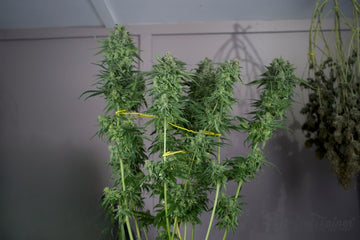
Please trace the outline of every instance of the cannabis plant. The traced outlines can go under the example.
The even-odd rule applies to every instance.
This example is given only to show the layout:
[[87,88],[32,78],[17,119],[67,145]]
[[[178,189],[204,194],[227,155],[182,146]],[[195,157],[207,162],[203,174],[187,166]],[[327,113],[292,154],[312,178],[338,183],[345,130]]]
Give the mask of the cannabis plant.
[[[360,5],[356,0],[351,1],[353,6],[353,19],[347,19],[339,7],[337,0],[334,0],[332,9],[334,16],[334,28],[328,37],[322,30],[323,15],[328,15],[323,13],[328,1],[318,1],[314,11],[309,38],[309,73],[308,84],[312,86],[309,90],[309,101],[300,112],[306,115],[306,120],[302,127],[306,134],[307,140],[304,144],[308,147],[315,146],[317,157],[321,159],[326,158],[329,160],[331,168],[336,175],[339,182],[345,189],[348,189],[353,179],[360,171],[360,84],[359,80],[360,68],[360,57],[359,53],[360,41],[360,32],[359,23]],[[344,33],[341,28],[341,24],[345,24],[348,29],[349,41],[345,41]],[[334,40],[334,45],[330,45],[330,40]]]
[[[104,59],[99,63],[100,69],[99,80],[95,85],[97,89],[84,92],[88,97],[101,96],[106,100],[105,114],[98,117],[100,128],[97,134],[108,143],[111,154],[109,164],[113,170],[112,176],[113,186],[104,188],[103,205],[118,228],[118,239],[125,239],[126,231],[131,239],[148,239],[147,232],[148,227],[152,226],[157,229],[157,239],[185,239],[191,227],[191,239],[194,239],[195,226],[203,223],[200,218],[204,212],[212,212],[204,239],[209,239],[211,229],[216,225],[219,229],[223,229],[225,240],[229,230],[234,231],[238,224],[238,217],[241,212],[240,190],[243,183],[251,181],[266,161],[263,149],[275,130],[282,126],[286,109],[290,107],[294,88],[298,81],[294,74],[294,69],[288,62],[280,58],[273,61],[259,80],[251,82],[261,88],[260,99],[252,102],[253,109],[248,118],[232,115],[232,108],[237,102],[233,91],[235,84],[241,83],[239,61],[235,60],[219,63],[215,63],[206,58],[198,64],[196,69],[188,71],[185,63],[178,60],[169,53],[157,58],[152,71],[144,73],[138,71],[136,67],[141,59],[137,54],[140,50],[136,48],[127,31],[123,26],[118,25],[106,40],[100,41],[101,47],[100,53],[104,55]],[[222,147],[231,143],[227,140],[232,131],[241,131],[248,135],[246,143],[250,150],[246,155],[223,159],[221,155]],[[144,194],[158,200],[151,215],[149,209],[144,209]],[[225,187],[234,181],[237,185],[236,193],[226,193]],[[141,125],[137,118],[149,119],[146,123]],[[143,139],[149,139],[150,146],[145,147]],[[215,194],[214,200],[209,198]],[[148,88],[144,90],[147,82]]]

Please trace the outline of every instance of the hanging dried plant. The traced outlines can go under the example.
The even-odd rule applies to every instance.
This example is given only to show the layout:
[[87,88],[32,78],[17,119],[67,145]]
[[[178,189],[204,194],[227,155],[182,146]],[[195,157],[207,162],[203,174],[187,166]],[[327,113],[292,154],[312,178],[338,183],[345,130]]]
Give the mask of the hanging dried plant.
[[[353,5],[353,19],[347,19],[339,7],[337,0],[334,0],[332,11],[334,15],[334,27],[327,38],[322,29],[324,12],[324,10],[329,1],[318,1],[314,11],[310,32],[309,41],[309,73],[308,84],[313,88],[305,87],[309,88],[309,102],[302,108],[301,113],[306,115],[306,120],[302,128],[306,133],[307,140],[304,144],[308,147],[316,146],[316,155],[319,159],[328,158],[331,168],[336,175],[339,182],[345,189],[348,189],[353,179],[360,171],[360,66],[360,58],[359,54],[360,40],[359,16],[360,12],[360,6],[358,2],[354,0],[351,1]],[[348,34],[349,41],[345,42],[344,34]],[[341,27],[347,28],[346,32],[342,31]],[[331,40],[334,40],[334,45],[329,44]]]

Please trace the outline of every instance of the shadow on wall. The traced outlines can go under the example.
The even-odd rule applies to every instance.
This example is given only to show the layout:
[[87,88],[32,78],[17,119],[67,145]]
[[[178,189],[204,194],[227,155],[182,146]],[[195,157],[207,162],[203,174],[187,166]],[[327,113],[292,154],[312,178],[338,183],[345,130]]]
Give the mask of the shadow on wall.
[[247,36],[247,32],[252,26],[243,27],[241,24],[237,23],[234,26],[234,31],[231,36],[219,49],[216,53],[214,57],[214,61],[221,61],[225,60],[238,59],[242,63],[243,69],[243,74],[245,74],[246,79],[249,80],[257,78],[257,76],[265,70],[263,62],[256,48],[251,42]]
[[[275,168],[266,168],[255,185],[260,186],[263,191],[261,196],[252,189],[250,194],[259,199],[252,202],[249,211],[256,215],[255,219],[251,219],[251,223],[254,227],[251,234],[251,239],[319,239],[358,239],[360,233],[358,227],[360,222],[358,214],[355,210],[357,198],[355,189],[347,192],[337,183],[336,179],[327,166],[328,162],[316,160],[313,149],[306,149],[293,132],[280,131],[268,144],[265,150],[271,162],[275,164]],[[301,124],[294,118],[289,127],[294,131],[301,128]]]
[[57,144],[50,143],[48,137],[32,135],[28,137],[21,137],[11,140],[0,139],[2,145],[0,154],[1,162],[1,190],[2,194],[0,207],[2,232],[0,236],[1,239],[17,240],[26,239],[33,240],[62,239],[100,239],[101,233],[106,225],[105,217],[100,205],[100,198],[102,191],[102,181],[97,155],[73,145],[71,143]]
[[[213,58],[215,62],[221,62],[227,60],[238,59],[242,68],[241,71],[242,79],[244,83],[248,83],[257,79],[265,70],[264,64],[260,55],[253,43],[249,40],[247,31],[252,27],[248,26],[245,27],[238,23],[234,24],[234,31],[231,35],[229,39],[224,42],[216,53]],[[253,99],[258,96],[258,92],[256,88],[251,86],[247,86],[245,87],[240,84],[235,88],[235,94],[239,100],[239,104],[238,109],[234,109],[236,115],[241,115],[249,110],[248,99]]]

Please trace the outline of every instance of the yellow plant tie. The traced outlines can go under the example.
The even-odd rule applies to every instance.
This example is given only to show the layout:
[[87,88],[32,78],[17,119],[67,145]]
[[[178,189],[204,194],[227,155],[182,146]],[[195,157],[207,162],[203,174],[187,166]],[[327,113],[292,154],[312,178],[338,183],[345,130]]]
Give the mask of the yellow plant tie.
[[135,112],[126,112],[126,110],[120,110],[118,111],[114,114],[119,115],[119,114],[126,115],[139,115],[136,117],[156,117],[153,115],[146,114]]
[[[169,124],[170,125],[179,129],[184,130],[188,132],[194,133],[198,133],[198,132],[188,129],[185,128],[174,124],[170,122],[168,122]],[[222,135],[220,134],[207,131],[205,131],[206,136],[207,135],[220,136]]]
[[182,153],[186,154],[186,152],[181,150],[179,151],[177,151],[173,152],[169,151],[164,154],[163,153],[163,157],[165,157],[173,155],[180,153]]
[[192,130],[187,129],[183,127],[176,125],[170,122],[168,122],[168,124],[176,128],[187,131],[187,132],[196,133],[198,133]]
[[[114,113],[117,115],[121,115],[119,114],[126,115],[139,115],[136,117],[155,117],[155,115],[145,114],[137,112],[128,112],[125,110],[120,110]],[[192,133],[198,133],[198,132],[182,127],[174,124],[170,122],[168,122],[168,124],[176,128]],[[208,135],[216,136],[220,136],[222,135],[217,133],[206,131],[205,130],[205,134]]]
[[312,52],[309,52],[308,54],[309,56],[313,56],[316,55]]
[[206,135],[221,136],[222,135],[217,133],[206,131],[205,132]]

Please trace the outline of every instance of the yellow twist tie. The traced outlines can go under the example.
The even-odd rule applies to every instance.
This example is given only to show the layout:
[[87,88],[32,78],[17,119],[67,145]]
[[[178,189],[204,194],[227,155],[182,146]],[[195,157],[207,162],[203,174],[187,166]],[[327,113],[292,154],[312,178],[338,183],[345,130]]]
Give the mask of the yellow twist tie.
[[[126,115],[139,115],[135,117],[155,117],[155,115],[145,114],[137,112],[128,112],[125,110],[120,110],[114,113],[117,115],[121,115],[119,114]],[[168,122],[168,124],[176,128],[192,133],[198,133],[198,132],[188,129],[185,128],[174,124],[170,122]],[[208,135],[216,136],[220,136],[222,135],[217,133],[206,131],[205,130],[205,134]]]
[[165,157],[173,155],[180,153],[182,153],[186,154],[186,152],[181,150],[179,151],[177,151],[173,152],[169,151],[164,154],[163,153],[163,157]]
[[126,110],[120,110],[115,113],[117,115],[121,114],[126,115],[139,115],[136,117],[156,117],[153,115],[146,114],[135,112],[126,112]]
[[[188,129],[185,128],[174,124],[170,122],[168,122],[169,124],[170,125],[176,128],[189,132],[194,133],[198,133],[198,132]],[[222,135],[217,133],[206,131],[205,132],[206,135],[220,136]]]
[[187,129],[183,127],[176,125],[170,122],[168,122],[169,124],[170,125],[179,129],[184,130],[188,132],[194,133],[198,133],[192,130]]
[[221,136],[222,135],[217,133],[206,131],[205,132],[206,135]]
[[309,56],[313,56],[316,55],[312,52],[309,52],[308,54]]

